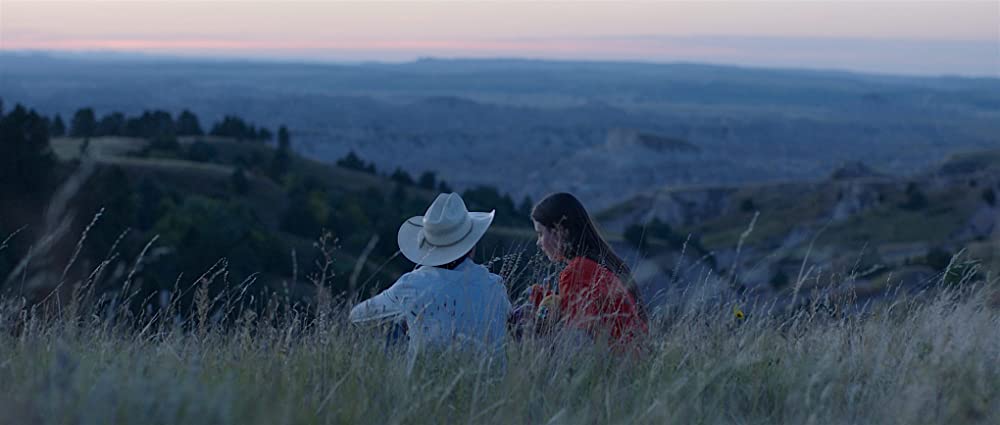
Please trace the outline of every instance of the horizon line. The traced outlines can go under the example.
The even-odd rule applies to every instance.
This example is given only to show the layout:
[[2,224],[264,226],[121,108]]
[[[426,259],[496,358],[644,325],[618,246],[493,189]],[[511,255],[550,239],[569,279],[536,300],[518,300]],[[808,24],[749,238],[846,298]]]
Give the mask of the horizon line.
[[245,63],[295,65],[362,66],[367,65],[404,65],[436,60],[478,62],[497,61],[555,63],[579,63],[664,66],[700,66],[782,72],[825,73],[849,74],[861,76],[935,79],[946,78],[1000,80],[1000,68],[993,74],[943,72],[939,73],[905,73],[871,70],[847,67],[799,66],[768,65],[706,60],[648,60],[629,58],[570,58],[523,56],[465,56],[419,55],[398,59],[357,59],[307,58],[294,55],[281,57],[262,55],[213,55],[208,53],[150,52],[135,50],[109,49],[60,50],[56,49],[16,49],[0,48],[0,56],[33,56],[54,59],[74,59],[94,61],[154,61],[230,63]]

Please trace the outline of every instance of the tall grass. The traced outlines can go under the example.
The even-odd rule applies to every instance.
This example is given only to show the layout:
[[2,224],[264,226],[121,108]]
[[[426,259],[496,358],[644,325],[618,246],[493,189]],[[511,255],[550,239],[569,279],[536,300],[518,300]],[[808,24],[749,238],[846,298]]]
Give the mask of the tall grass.
[[[197,294],[195,313],[186,320],[163,320],[170,312],[136,316],[101,313],[83,306],[54,310],[30,308],[16,298],[4,299],[0,311],[0,423],[280,424],[285,423],[963,423],[1000,423],[1000,315],[987,301],[994,289],[981,282],[918,297],[905,296],[858,314],[812,304],[793,313],[777,314],[762,306],[693,304],[655,315],[648,353],[636,357],[611,354],[597,345],[568,346],[537,339],[509,343],[506,372],[491,372],[476,362],[448,356],[426,359],[408,374],[400,351],[386,350],[380,330],[354,327],[346,322],[345,304],[331,300],[313,307],[322,314],[288,308],[277,298],[260,311],[246,310],[229,326],[213,326],[210,311],[224,307],[223,298]],[[735,307],[749,312],[743,320],[733,317]]]
[[[317,288],[313,303],[304,306],[280,295],[255,303],[242,299],[255,275],[213,296],[208,285],[229,279],[224,259],[196,278],[179,277],[176,290],[138,301],[132,286],[152,240],[135,259],[127,261],[114,252],[80,283],[57,278],[55,296],[33,306],[10,290],[0,297],[0,423],[159,424],[416,423],[1000,423],[1000,293],[994,279],[969,274],[934,291],[898,295],[882,303],[859,308],[854,300],[815,296],[786,310],[773,304],[756,305],[744,297],[696,297],[653,312],[648,349],[641,356],[614,354],[597,344],[549,338],[508,341],[506,370],[493,370],[477,359],[448,354],[424,356],[411,371],[401,350],[386,348],[383,330],[353,326],[345,320],[350,302],[325,290],[338,277],[330,273],[329,237],[317,243],[323,259],[307,277]],[[542,262],[516,253],[502,258],[499,268],[509,281],[540,281],[552,271]],[[352,274],[350,287],[364,293],[367,287]],[[117,263],[130,264],[128,271],[106,272]],[[193,298],[193,308],[179,309],[180,300]]]

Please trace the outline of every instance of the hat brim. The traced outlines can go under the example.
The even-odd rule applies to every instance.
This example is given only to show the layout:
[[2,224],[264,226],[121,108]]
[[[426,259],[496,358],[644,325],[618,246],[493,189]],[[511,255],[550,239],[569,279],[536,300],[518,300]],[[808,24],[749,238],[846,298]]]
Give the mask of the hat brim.
[[439,266],[457,260],[469,252],[485,234],[494,219],[495,210],[488,213],[480,212],[468,212],[472,225],[472,229],[466,237],[457,243],[444,247],[436,247],[426,244],[421,246],[419,242],[419,234],[422,228],[423,216],[415,216],[405,221],[400,227],[397,240],[400,250],[405,257],[418,265],[431,266]]

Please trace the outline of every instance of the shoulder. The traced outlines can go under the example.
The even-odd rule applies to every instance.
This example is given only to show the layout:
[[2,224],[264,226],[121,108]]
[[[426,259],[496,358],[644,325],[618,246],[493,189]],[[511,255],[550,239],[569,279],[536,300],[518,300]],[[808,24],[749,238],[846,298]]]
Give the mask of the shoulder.
[[578,257],[570,261],[570,262],[560,275],[560,283],[569,285],[580,284],[594,285],[595,284],[606,284],[618,279],[615,274],[606,267],[589,258],[583,257]]
[[402,275],[396,282],[405,283],[418,282],[426,280],[431,280],[440,277],[440,269],[435,267],[424,266],[420,266],[415,269]]
[[396,293],[411,293],[422,287],[427,288],[426,282],[433,280],[432,271],[428,271],[427,268],[418,268],[399,277],[387,290]]
[[479,282],[486,291],[490,291],[499,294],[503,294],[503,298],[507,300],[507,292],[503,277],[497,274],[490,272],[486,266],[470,262],[468,270],[472,270],[477,277],[475,280]]
[[580,275],[591,275],[599,271],[601,267],[599,264],[586,257],[581,256],[572,259],[561,273],[562,278]]
[[489,268],[484,265],[479,264],[470,260],[462,264],[459,269],[470,273],[478,280],[502,285],[503,281],[502,277],[489,271]]

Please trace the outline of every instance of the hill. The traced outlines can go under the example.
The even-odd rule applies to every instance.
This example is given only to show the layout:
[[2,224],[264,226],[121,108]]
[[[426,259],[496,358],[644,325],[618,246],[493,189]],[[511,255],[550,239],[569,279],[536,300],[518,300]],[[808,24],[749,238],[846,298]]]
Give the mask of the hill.
[[[996,196],[1000,189],[1000,151],[992,150],[956,155],[927,170],[905,178],[885,176],[866,167],[859,173],[839,173],[824,181],[733,186],[671,187],[650,191],[608,209],[599,215],[601,222],[614,233],[639,235],[654,242],[675,242],[642,247],[646,264],[690,264],[710,253],[712,270],[746,289],[777,296],[789,296],[801,289],[836,287],[838,291],[852,291],[877,296],[886,285],[899,284],[915,289],[945,281],[946,268],[978,264],[995,267],[999,265],[1000,211]],[[672,282],[669,276],[650,283],[662,290],[676,289],[684,280]],[[687,256],[678,259],[679,242],[689,241]],[[635,237],[629,244],[638,246]]]
[[[200,274],[225,272],[225,278],[213,283],[210,294],[222,294],[225,287],[240,284],[260,302],[273,293],[304,302],[314,299],[319,287],[340,297],[384,287],[414,266],[397,254],[396,233],[402,220],[422,213],[440,190],[452,190],[431,172],[415,178],[400,170],[379,174],[373,165],[352,154],[335,165],[316,162],[290,152],[288,132],[282,127],[278,132],[279,143],[207,135],[128,137],[113,134],[88,137],[55,137],[38,146],[53,167],[43,173],[45,187],[24,194],[31,201],[0,211],[6,240],[0,252],[0,272],[5,280],[1,290],[25,293],[32,301],[50,298],[56,292],[72,291],[68,283],[98,280],[105,295],[130,286],[136,293],[130,297],[137,303],[181,290],[190,302]],[[486,186],[468,189],[463,195],[472,209],[495,208],[498,212],[495,230],[480,244],[480,262],[510,252],[512,246],[530,246],[530,221],[508,196]],[[2,191],[5,206],[19,198],[17,187]],[[21,121],[19,112],[0,118],[5,127]],[[117,272],[91,274],[95,263],[104,267]],[[53,272],[58,264],[66,265],[61,277]],[[15,146],[17,141],[4,139],[4,148]],[[313,274],[318,268],[326,272],[321,278]]]

